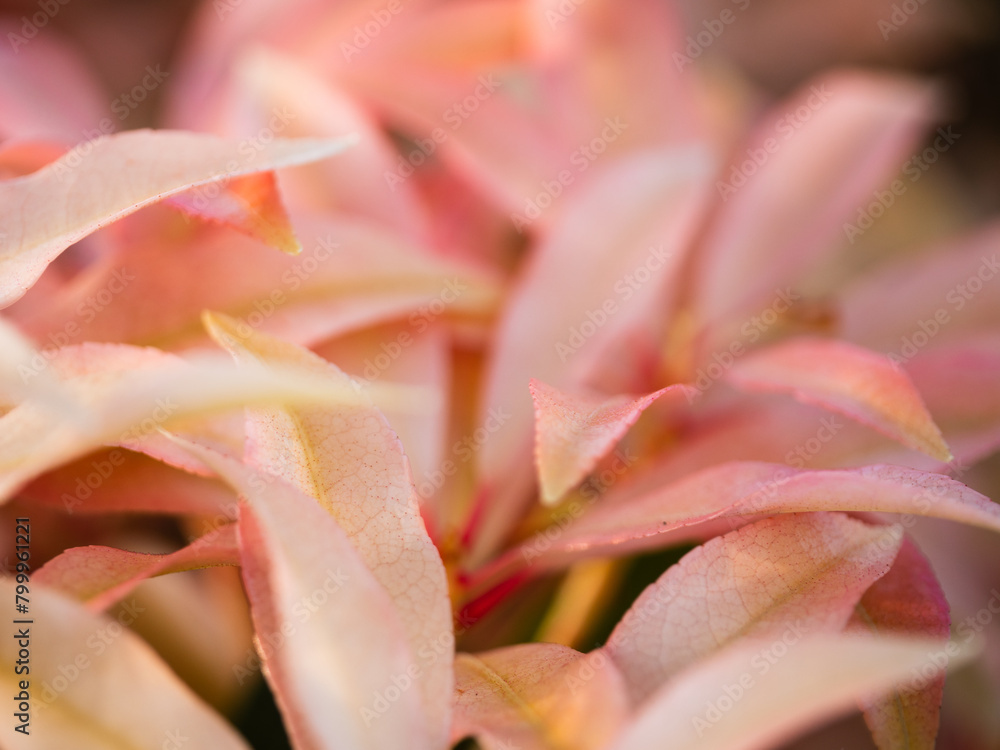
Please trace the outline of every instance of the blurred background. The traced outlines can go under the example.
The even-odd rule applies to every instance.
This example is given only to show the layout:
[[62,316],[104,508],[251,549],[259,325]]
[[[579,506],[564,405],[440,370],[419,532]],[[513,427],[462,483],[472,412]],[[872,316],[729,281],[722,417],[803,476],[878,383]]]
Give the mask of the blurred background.
[[[842,268],[864,269],[892,254],[959,233],[1000,214],[1000,6],[988,0],[842,0],[836,3],[806,3],[795,0],[676,0],[684,54],[706,83],[702,95],[719,142],[734,145],[746,121],[823,70],[848,66],[908,72],[942,82],[947,97],[940,124],[958,136],[954,146],[943,152],[939,162],[899,200],[898,206],[855,244],[843,247],[849,261]],[[120,94],[131,90],[150,68],[172,72],[186,54],[196,14],[210,12],[207,6],[241,0],[211,0],[203,4],[186,0],[0,0],[0,46],[0,140],[33,135],[18,129],[17,101],[29,106],[36,95],[21,86],[23,72],[50,41],[76,54],[69,67],[82,64],[81,85],[98,86],[98,96],[121,107]],[[259,748],[287,747],[276,711],[263,684],[249,704],[227,705],[233,699],[211,685],[200,685],[202,692],[237,713],[239,726]],[[128,129],[161,125],[170,85],[153,87],[141,100],[128,103]],[[855,747],[859,719],[853,716],[819,738],[808,737],[793,745],[797,748]],[[1000,736],[996,725],[977,738],[943,734],[938,747],[983,749]],[[979,490],[1000,498],[1000,468],[995,458],[980,469]],[[990,694],[966,683],[962,692],[948,694],[961,714],[963,701],[973,703]],[[652,581],[678,553],[643,562]],[[616,606],[623,609],[641,588],[642,574],[638,573]],[[1000,581],[1000,572],[984,572],[978,590],[985,591]],[[146,633],[160,648],[169,650],[169,634]],[[30,48],[17,45],[17,35],[27,36],[26,27],[34,29]],[[214,627],[195,618],[190,629]],[[941,577],[960,577],[964,572],[944,570]],[[185,677],[195,681],[204,678],[195,670]],[[726,17],[724,34],[712,33]],[[52,537],[53,554],[61,549],[56,537]],[[608,622],[615,622],[621,611],[609,613]],[[246,632],[232,640],[244,645]],[[955,544],[968,543],[965,537],[956,537]]]

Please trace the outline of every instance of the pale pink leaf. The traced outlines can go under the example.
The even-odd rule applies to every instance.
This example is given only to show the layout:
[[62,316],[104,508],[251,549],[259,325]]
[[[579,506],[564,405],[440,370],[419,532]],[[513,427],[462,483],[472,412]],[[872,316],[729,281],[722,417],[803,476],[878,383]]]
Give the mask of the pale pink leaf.
[[[3,684],[13,698],[20,692],[19,679],[29,681],[30,707],[29,743],[41,748],[72,748],[82,750],[108,750],[126,747],[136,750],[159,750],[179,737],[186,737],[193,747],[209,747],[221,750],[248,750],[248,746],[230,725],[202,701],[163,662],[153,649],[127,627],[145,616],[142,605],[127,603],[114,618],[91,613],[81,604],[41,584],[31,584],[28,625],[13,624],[10,635],[0,641],[0,666],[8,677]],[[18,678],[14,671],[20,645],[14,635],[20,627],[29,631],[30,673]],[[11,715],[0,726],[0,743],[6,748],[20,747],[26,738],[14,729],[17,723]],[[4,600],[15,601],[15,579],[3,576],[0,587]]]
[[916,149],[938,106],[938,90],[920,79],[855,71],[835,71],[808,81],[790,98],[773,106],[752,135],[735,149],[730,163],[721,172],[715,185],[721,203],[697,260],[702,270],[694,294],[697,319],[715,328],[709,347],[729,347],[717,325],[728,316],[735,317],[737,331],[749,313],[759,313],[782,288],[852,236],[844,237],[844,226],[856,220],[858,210],[872,201],[873,191],[889,186],[896,172]]
[[230,523],[196,540],[189,545],[173,553],[163,554],[138,553],[112,547],[94,546],[71,548],[50,560],[35,572],[33,579],[85,602],[92,611],[105,610],[123,598],[138,585],[151,577],[201,568],[240,564],[235,525]]
[[29,483],[20,491],[20,495],[39,505],[58,509],[67,513],[105,513],[110,512],[200,514],[220,519],[219,524],[236,520],[235,513],[220,515],[223,511],[233,509],[236,499],[229,487],[216,479],[192,475],[187,471],[175,469],[145,455],[115,448],[95,452],[46,472]]
[[[175,350],[207,342],[199,317],[203,309],[217,310],[242,319],[247,325],[306,346],[380,323],[414,315],[431,306],[446,320],[487,321],[494,313],[501,295],[500,279],[471,265],[434,258],[426,247],[407,241],[382,227],[330,214],[294,214],[294,225],[305,249],[298,257],[284,254],[223,228],[186,226],[172,211],[155,205],[115,226],[120,239],[113,252],[101,255],[85,274],[79,274],[56,296],[33,289],[8,310],[13,321],[31,338],[58,346],[74,341],[122,342]],[[103,307],[94,304],[94,297],[106,298],[109,291],[114,293],[113,302]]]
[[872,526],[840,514],[798,514],[769,518],[716,538],[690,552],[642,593],[614,630],[605,648],[624,674],[634,702],[645,701],[656,689],[683,669],[742,638],[770,639],[789,647],[807,634],[842,631],[864,591],[889,570],[902,542],[902,527]]
[[349,145],[351,140],[274,140],[257,150],[244,144],[206,135],[174,131],[139,130],[102,138],[79,145],[57,161],[28,176],[0,182],[0,227],[5,234],[0,259],[3,283],[0,287],[0,305],[5,307],[15,301],[36,281],[48,264],[73,242],[145,205],[198,185],[225,180],[241,175],[304,163],[333,155]]
[[248,123],[252,132],[267,126],[277,114],[283,121],[285,137],[333,137],[349,132],[359,136],[356,145],[337,158],[316,164],[307,173],[300,169],[282,184],[282,194],[288,196],[290,205],[309,206],[369,221],[413,240],[425,240],[427,218],[414,185],[399,176],[400,157],[390,138],[370,110],[338,87],[335,82],[323,77],[293,56],[280,53],[273,48],[256,46],[251,50],[242,51],[235,62],[232,101],[238,117],[246,117],[249,109],[257,116]]
[[[368,398],[362,389],[380,398],[404,395],[400,402],[414,404],[416,394],[401,387],[376,382],[364,388],[344,382],[333,386],[328,379],[298,368],[239,369],[225,355],[201,354],[184,359],[155,350],[123,346],[87,345],[59,350],[49,362],[54,371],[66,370],[62,384],[72,397],[74,419],[35,400],[23,402],[0,418],[0,497],[6,499],[18,486],[50,469],[105,445],[142,444],[143,438],[157,428],[255,403],[357,403]],[[73,368],[81,368],[74,377]]]
[[754,516],[814,511],[883,512],[936,517],[1000,531],[1000,506],[963,484],[941,475],[896,466],[880,465],[838,470],[796,470],[780,464],[732,462],[698,471],[681,480],[628,499],[607,497],[588,510],[578,501],[574,521],[563,525],[558,534],[544,532],[505,554],[486,569],[496,572],[532,565],[546,566],[564,564],[570,560],[597,555],[620,555],[683,540],[685,534],[698,538],[698,525],[714,519],[735,528]]
[[[916,636],[939,640],[939,651],[946,653],[950,626],[949,605],[929,563],[912,541],[906,539],[892,568],[864,594],[849,625],[852,630],[874,634],[879,637]],[[944,675],[933,674],[933,669],[926,679],[922,678],[907,690],[895,690],[889,694],[866,702],[863,707],[865,719],[880,750],[904,747],[914,750],[933,750],[938,729],[944,686]]]
[[[239,531],[243,579],[250,600],[258,649],[296,750],[324,750],[330,747],[372,750],[391,747],[411,747],[423,750],[438,750],[441,744],[426,712],[420,690],[411,688],[421,672],[395,604],[342,528],[315,501],[274,476],[259,473],[231,459],[189,443],[184,443],[249,501],[240,514]],[[386,692],[396,697],[390,702],[385,699]]]
[[[699,193],[708,165],[704,152],[659,151],[615,162],[598,180],[571,197],[552,232],[538,244],[509,295],[498,326],[481,402],[480,421],[496,408],[512,416],[479,450],[480,490],[486,510],[472,558],[483,559],[502,541],[531,498],[531,476],[523,474],[531,461],[533,410],[527,384],[532,377],[561,389],[579,387],[604,364],[605,357],[595,356],[611,341],[633,334],[652,347],[662,333],[658,311],[672,290],[682,251],[694,230],[701,197]],[[606,216],[607,221],[593,222],[593,216]]]
[[[285,480],[315,500],[341,525],[396,606],[419,666],[418,691],[422,697],[431,733],[443,739],[447,732],[452,680],[453,627],[444,565],[424,526],[406,458],[401,445],[382,413],[373,404],[360,402],[349,408],[276,408],[247,410],[247,462]],[[349,389],[351,378],[312,352],[264,334],[242,331],[233,319],[206,313],[205,320],[211,334],[245,368],[277,365],[297,369],[328,380],[334,389]]]
[[671,386],[637,398],[624,395],[608,398],[572,395],[560,391],[538,380],[532,379],[529,385],[535,408],[536,447],[535,452],[543,503],[553,504],[580,482],[615,445],[653,402],[668,392],[689,395],[695,390],[682,385]]
[[[997,291],[1000,262],[997,251],[1000,240],[1000,223],[993,221],[957,238],[951,237],[928,248],[910,252],[884,263],[847,286],[840,294],[839,330],[845,339],[884,353],[900,363],[908,362],[921,351],[938,346],[944,341],[976,333],[994,331],[1000,310],[1000,295]],[[887,294],[891,292],[893,304],[886,305]]]
[[[610,750],[644,750],[662,746],[664,736],[670,738],[670,750],[763,750],[776,747],[801,732],[850,711],[862,697],[885,691],[907,680],[915,669],[934,668],[929,657],[941,647],[938,641],[896,637],[876,640],[868,637],[823,634],[803,637],[780,658],[774,659],[775,641],[747,639],[689,667],[664,686],[652,697]],[[971,655],[956,646],[952,667]]]
[[564,646],[544,642],[518,645],[478,654],[458,654],[455,663],[456,683],[455,709],[452,742],[471,735],[487,750],[518,748],[522,750],[561,750],[565,748],[601,750],[617,732],[625,719],[628,709],[623,680],[611,660],[601,652],[582,654]]
[[952,456],[938,428],[908,376],[883,355],[840,341],[806,338],[798,338],[756,351],[736,362],[726,378],[736,386],[751,391],[791,393],[801,401],[826,407],[872,427],[912,448],[944,461],[951,460]]
[[[1000,335],[989,334],[962,338],[919,351],[905,363],[905,369],[922,395],[928,408],[935,417],[956,456],[955,466],[970,465],[995,452],[1000,446],[1000,380]],[[937,465],[938,470],[945,471],[952,467]]]

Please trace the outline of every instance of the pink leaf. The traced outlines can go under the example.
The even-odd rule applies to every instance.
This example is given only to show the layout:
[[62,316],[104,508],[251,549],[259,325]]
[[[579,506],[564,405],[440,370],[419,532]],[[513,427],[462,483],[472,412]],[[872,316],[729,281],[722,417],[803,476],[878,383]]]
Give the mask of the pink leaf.
[[219,517],[220,511],[233,508],[236,499],[229,487],[216,479],[193,475],[166,465],[145,455],[116,448],[95,452],[47,472],[24,487],[21,494],[35,503],[70,513],[140,512],[202,514],[221,518],[220,523],[236,520],[235,514]]
[[488,570],[497,573],[530,564],[546,567],[582,557],[625,553],[681,540],[681,532],[697,531],[697,525],[713,519],[739,525],[752,516],[813,511],[882,512],[921,515],[947,519],[1000,531],[1000,506],[961,483],[940,475],[894,466],[874,466],[840,470],[796,470],[783,465],[749,462],[734,462],[705,469],[659,489],[619,502],[609,496],[588,512],[578,509],[578,519],[564,526],[559,533],[539,534],[495,562]]
[[[444,565],[423,524],[407,461],[400,444],[381,412],[368,402],[344,409],[316,408],[280,408],[247,410],[247,462],[289,482],[316,501],[339,523],[393,601],[404,626],[420,672],[418,684],[432,734],[443,738],[447,732],[452,680],[453,629]],[[346,374],[311,352],[263,334],[242,335],[234,320],[219,315],[205,314],[206,325],[215,339],[232,353],[244,368],[278,365],[302,370],[327,379],[333,389],[349,389],[352,381]]]
[[625,675],[633,700],[640,703],[681,670],[742,637],[776,641],[790,647],[805,634],[841,631],[865,590],[888,571],[902,541],[902,527],[875,527],[839,514],[799,514],[766,519],[712,540],[692,551],[644,591],[616,627],[605,648]]
[[355,99],[340,90],[336,83],[319,75],[292,55],[280,53],[273,47],[254,46],[252,50],[243,50],[235,62],[232,96],[222,99],[237,110],[236,117],[246,117],[248,108],[254,115],[247,125],[254,131],[266,126],[278,112],[288,120],[283,136],[335,137],[343,133],[355,133],[358,137],[356,145],[337,158],[314,165],[307,174],[299,170],[282,183],[282,193],[288,196],[290,205],[317,205],[343,215],[369,221],[413,240],[425,239],[426,218],[413,185],[398,177],[399,153],[372,113]]
[[[500,320],[482,398],[481,421],[495,408],[512,415],[502,428],[483,445],[479,455],[482,488],[491,516],[482,522],[483,536],[477,540],[476,558],[482,557],[499,543],[531,497],[523,471],[531,457],[532,403],[525,387],[533,377],[561,389],[584,385],[588,376],[599,370],[604,358],[596,356],[609,342],[634,333],[650,345],[662,334],[658,313],[665,295],[670,295],[685,243],[689,240],[700,203],[698,187],[704,178],[708,161],[700,151],[686,153],[664,150],[616,162],[602,178],[574,195],[553,231],[537,246],[509,296]],[[497,492],[520,495],[494,497]],[[595,222],[595,215],[609,220]]]
[[778,103],[763,117],[761,126],[738,148],[715,184],[722,203],[697,261],[705,268],[695,293],[697,319],[716,325],[722,317],[760,311],[780,289],[832,250],[843,244],[843,225],[856,220],[858,208],[869,203],[875,190],[887,186],[894,174],[920,143],[925,128],[937,109],[937,90],[918,79],[840,70],[806,82],[790,100]]
[[[240,512],[239,531],[244,584],[250,600],[257,642],[268,677],[296,750],[319,750],[330,747],[367,748],[407,747],[435,750],[440,746],[418,690],[406,690],[421,676],[395,603],[356,550],[343,528],[314,501],[276,477],[258,473],[235,461],[188,443],[188,447],[246,498],[249,505]],[[390,702],[383,697],[390,688],[397,699]]]
[[85,602],[92,611],[103,611],[121,600],[139,584],[151,577],[201,568],[240,564],[235,524],[228,524],[173,553],[165,554],[144,554],[110,547],[94,546],[71,548],[50,560],[35,573],[34,579]]
[[851,710],[861,696],[882,692],[904,681],[915,668],[933,667],[927,657],[941,646],[938,641],[894,638],[878,640],[856,636],[825,634],[805,637],[787,650],[784,658],[775,658],[776,642],[746,640],[688,668],[656,692],[610,750],[644,750],[662,746],[663,737],[670,737],[670,750],[764,750],[778,746],[803,731]]
[[452,742],[471,735],[487,750],[518,748],[522,750],[560,750],[564,748],[599,750],[614,736],[625,719],[627,703],[622,679],[610,658],[598,651],[586,655],[560,645],[532,642],[478,654],[459,654],[455,660],[456,683],[455,711]]
[[100,228],[148,204],[196,186],[255,172],[271,170],[331,156],[350,144],[349,139],[285,141],[278,139],[247,156],[245,145],[210,136],[176,131],[139,130],[102,138],[78,146],[57,161],[28,176],[0,182],[0,227],[6,233],[0,260],[3,282],[0,286],[0,307],[10,305],[32,286],[50,262],[69,245]]
[[581,481],[614,446],[652,403],[667,392],[693,394],[695,390],[682,385],[668,387],[636,399],[624,395],[606,399],[592,396],[570,396],[538,380],[532,379],[529,384],[535,407],[536,427],[536,460],[544,504],[553,504]]
[[1000,446],[1000,390],[996,387],[1000,379],[1000,335],[982,335],[955,340],[918,352],[904,367],[922,395],[929,409],[935,416],[957,457],[956,464],[972,464],[996,451]]
[[[929,563],[913,542],[907,538],[891,570],[864,594],[850,623],[852,630],[874,633],[877,637],[918,636],[939,640],[938,653],[947,654],[950,626],[949,605]],[[938,729],[944,686],[944,676],[932,673],[907,690],[897,690],[869,701],[863,706],[865,719],[880,750],[906,747],[915,750],[933,750]]]
[[738,387],[752,391],[792,393],[799,400],[831,409],[872,427],[915,449],[944,461],[951,460],[952,456],[939,430],[909,378],[886,357],[847,343],[831,340],[799,338],[759,350],[737,361],[727,378]]
[[183,210],[186,214],[225,225],[289,254],[298,254],[302,248],[292,229],[291,222],[281,201],[274,172],[262,172],[231,179],[222,191],[185,191],[167,199],[169,203]]
[[[171,349],[206,343],[199,315],[206,308],[237,316],[251,326],[303,345],[313,345],[326,339],[413,314],[420,316],[420,309],[447,303],[441,319],[485,320],[495,312],[500,295],[500,280],[471,266],[433,257],[428,249],[377,226],[326,214],[295,214],[295,228],[305,247],[299,256],[278,253],[244,236],[211,227],[182,227],[175,212],[152,207],[116,226],[122,236],[114,252],[103,255],[83,274],[78,274],[57,296],[32,290],[8,311],[24,332],[37,340],[63,345],[66,337],[66,320],[74,319],[73,340],[133,343]],[[93,298],[109,290],[116,291],[113,303],[98,311],[93,307]]]
[[[839,324],[842,337],[858,344],[885,353],[898,362],[908,362],[919,352],[936,346],[946,340],[994,330],[1000,311],[1000,294],[996,292],[1000,267],[997,249],[1000,239],[1000,222],[993,221],[958,238],[951,238],[884,263],[843,290]],[[891,292],[893,305],[886,305],[887,290]]]

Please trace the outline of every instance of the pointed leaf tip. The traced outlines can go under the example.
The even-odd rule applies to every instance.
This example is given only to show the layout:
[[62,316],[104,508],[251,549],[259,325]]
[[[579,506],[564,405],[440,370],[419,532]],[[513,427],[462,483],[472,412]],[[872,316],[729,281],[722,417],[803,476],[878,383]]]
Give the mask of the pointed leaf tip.
[[567,492],[579,483],[614,446],[652,403],[667,393],[693,393],[694,389],[681,385],[674,385],[637,398],[625,395],[608,398],[567,394],[536,379],[532,379],[529,385],[535,408],[536,447],[535,455],[543,503],[549,505],[554,504]]

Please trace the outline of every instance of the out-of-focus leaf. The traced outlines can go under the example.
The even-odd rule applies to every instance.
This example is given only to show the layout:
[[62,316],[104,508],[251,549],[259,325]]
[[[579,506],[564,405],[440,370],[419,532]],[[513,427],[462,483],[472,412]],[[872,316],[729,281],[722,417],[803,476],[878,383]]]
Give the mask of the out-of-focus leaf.
[[[955,339],[921,351],[905,364],[905,368],[949,442],[959,465],[970,465],[995,452],[1000,446],[1000,372],[1000,335],[982,335]],[[935,466],[936,470],[945,471],[949,467]]]
[[227,524],[173,553],[165,554],[144,554],[110,547],[94,546],[71,548],[52,559],[34,573],[33,579],[87,603],[92,611],[105,610],[128,594],[134,587],[151,577],[201,568],[240,564],[235,524]]
[[[86,345],[62,349],[49,363],[54,369],[83,367],[86,374],[62,380],[82,418],[74,421],[34,400],[24,402],[0,418],[0,497],[7,498],[18,486],[48,470],[102,446],[130,443],[177,420],[221,412],[251,403],[295,402],[356,403],[365,398],[359,386],[342,383],[332,386],[328,379],[295,368],[239,369],[221,355],[201,355],[186,360],[157,351],[124,346]],[[368,387],[371,392],[391,393],[395,388],[377,383]],[[412,395],[401,400],[413,404]]]
[[702,269],[693,292],[697,319],[711,327],[707,350],[729,348],[719,323],[734,315],[738,331],[747,315],[759,312],[773,302],[775,293],[844,242],[844,225],[856,220],[857,210],[871,201],[874,190],[887,186],[907,158],[915,151],[938,106],[937,89],[918,79],[840,70],[806,82],[793,97],[772,107],[752,136],[737,149],[715,183],[721,204],[697,260]]
[[[119,512],[173,514],[203,514],[219,518],[220,512],[235,505],[236,498],[229,487],[215,478],[192,475],[189,471],[176,469],[148,456],[114,448],[94,452],[46,472],[25,486],[19,493],[33,503],[71,513],[114,513]],[[227,520],[236,520],[233,513]]]
[[623,395],[605,399],[601,398],[566,394],[533,378],[529,384],[535,408],[536,426],[536,458],[543,503],[553,504],[583,479],[602,457],[606,455],[653,402],[668,392],[692,394],[695,390],[682,385],[670,386],[636,399]]
[[[40,295],[34,289],[8,311],[13,322],[37,341],[56,342],[66,338],[66,320],[73,318],[72,341],[118,342],[172,349],[207,343],[199,317],[203,309],[217,310],[243,320],[246,325],[306,346],[391,320],[423,317],[431,305],[443,320],[485,320],[495,312],[501,293],[499,278],[472,265],[434,257],[427,248],[377,226],[339,215],[293,213],[296,232],[305,248],[298,257],[279,253],[237,233],[208,226],[184,225],[174,212],[155,206],[120,223],[114,251],[101,255],[84,274],[77,274],[58,295]],[[94,295],[106,296],[113,291],[113,302],[102,308],[93,304]]]
[[[947,650],[958,648],[947,644],[950,628],[949,605],[929,563],[912,541],[906,539],[892,568],[864,594],[849,625],[850,629],[882,636],[915,636],[938,639],[940,658],[950,660]],[[907,690],[895,690],[891,693],[866,702],[863,707],[865,719],[880,750],[892,750],[903,747],[913,750],[933,750],[938,729],[945,677],[932,672]]]
[[[510,294],[500,320],[484,388],[480,419],[498,408],[511,417],[479,450],[480,488],[489,517],[483,519],[474,557],[480,558],[499,543],[526,503],[524,468],[530,466],[533,411],[527,382],[533,377],[563,390],[585,385],[588,376],[599,370],[604,359],[593,356],[611,341],[636,335],[638,347],[654,351],[663,331],[657,312],[671,291],[684,246],[693,230],[699,204],[699,190],[708,168],[703,152],[662,150],[618,162],[606,172],[603,179],[574,195],[551,233],[538,245]],[[599,214],[607,219],[595,224],[591,219]],[[520,498],[500,494],[520,490]]]
[[884,356],[841,341],[801,338],[759,350],[740,359],[728,374],[729,381],[744,390],[791,393],[801,401],[826,407],[869,425],[911,447],[944,461],[951,460],[952,456],[938,428],[908,376]]
[[[184,736],[195,746],[234,750],[248,750],[248,744],[217,714],[204,704],[161,660],[147,644],[125,627],[143,616],[143,607],[126,605],[115,619],[90,612],[81,604],[40,584],[32,584],[26,625],[12,624],[12,634],[23,628],[29,632],[30,676],[17,676],[14,663],[19,659],[19,640],[9,635],[0,642],[1,684],[10,697],[19,695],[21,679],[29,681],[30,708],[30,737],[14,731],[14,717],[0,725],[0,740],[4,747],[18,747],[25,741],[40,748],[72,748],[82,750],[158,750]],[[6,601],[15,601],[15,579],[0,577],[0,591]]]
[[[430,733],[443,740],[447,733],[452,685],[453,631],[446,576],[442,561],[425,528],[401,443],[379,410],[370,403],[359,402],[348,408],[276,408],[247,410],[247,461],[285,480],[313,498],[341,525],[374,575],[392,598],[406,631],[420,675],[415,688],[422,697]],[[351,378],[312,352],[263,334],[241,335],[235,320],[207,313],[204,320],[212,335],[245,368],[280,365],[326,378],[334,390],[350,389]]]
[[865,590],[889,570],[902,542],[902,527],[872,526],[840,514],[796,514],[766,519],[717,538],[693,550],[642,593],[613,632],[605,648],[622,671],[634,702],[642,702],[683,669],[744,637],[781,644],[780,649],[791,647],[806,634],[841,631]]
[[249,126],[253,129],[264,127],[279,112],[287,121],[284,137],[334,137],[347,132],[358,134],[357,144],[337,158],[316,164],[306,174],[299,170],[282,184],[282,194],[288,196],[290,205],[315,207],[358,219],[364,219],[415,241],[425,241],[426,218],[413,183],[399,176],[400,156],[372,113],[340,89],[335,82],[324,78],[292,56],[278,53],[274,48],[255,46],[252,50],[243,52],[235,62],[233,106],[237,109],[236,117],[246,117],[248,108],[254,110],[259,119]]
[[[839,330],[845,339],[908,362],[919,352],[958,338],[994,330],[1000,311],[999,277],[1000,265],[997,248],[1000,243],[1000,223],[992,222],[962,237],[947,240],[924,252],[912,253],[885,263],[848,286],[841,294]],[[892,304],[886,304],[890,294]]]
[[181,132],[139,130],[102,138],[79,145],[57,161],[28,176],[0,182],[0,231],[5,232],[0,253],[0,305],[6,307],[30,288],[51,261],[69,245],[92,232],[148,204],[193,187],[251,173],[304,163],[333,155],[350,144],[352,139],[295,141],[275,139],[260,148],[207,135]]
[[452,741],[471,735],[487,750],[502,750],[513,747],[523,750],[600,750],[616,734],[627,713],[627,700],[622,678],[609,657],[601,652],[583,654],[557,644],[534,643],[519,645],[478,654],[458,654],[455,662],[456,684],[455,712]]

